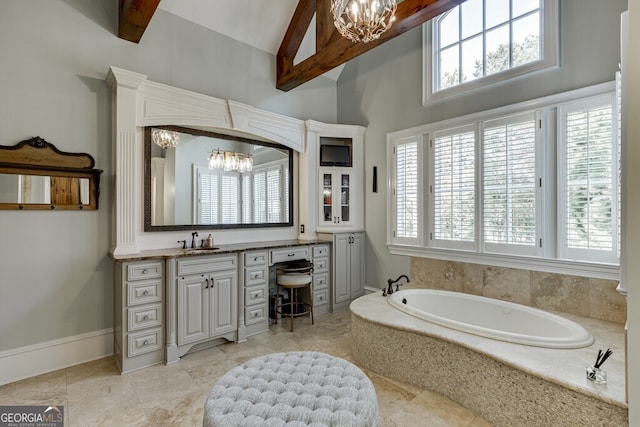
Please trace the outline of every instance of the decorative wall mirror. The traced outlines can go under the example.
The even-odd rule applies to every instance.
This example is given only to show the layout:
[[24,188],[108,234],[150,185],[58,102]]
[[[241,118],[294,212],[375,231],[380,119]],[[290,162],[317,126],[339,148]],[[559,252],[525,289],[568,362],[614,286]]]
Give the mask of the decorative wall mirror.
[[60,151],[52,144],[39,137],[35,137],[21,142],[13,146],[0,146],[0,209],[49,210],[57,209],[68,210],[98,210],[100,174],[104,171],[94,168],[95,163],[93,157],[84,153],[69,153]]
[[289,227],[293,225],[293,150],[287,147],[243,137],[174,126],[145,127],[145,171],[144,176],[145,196],[144,231],[164,231],[206,229],[224,229],[270,227]]

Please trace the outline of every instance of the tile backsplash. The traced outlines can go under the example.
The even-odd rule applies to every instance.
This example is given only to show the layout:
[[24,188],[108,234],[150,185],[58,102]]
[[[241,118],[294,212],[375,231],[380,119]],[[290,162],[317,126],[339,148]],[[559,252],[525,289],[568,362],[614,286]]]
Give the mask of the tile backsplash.
[[624,324],[626,320],[626,300],[616,291],[617,281],[543,272],[423,258],[411,258],[411,287],[439,289],[462,292],[504,300],[539,308]]

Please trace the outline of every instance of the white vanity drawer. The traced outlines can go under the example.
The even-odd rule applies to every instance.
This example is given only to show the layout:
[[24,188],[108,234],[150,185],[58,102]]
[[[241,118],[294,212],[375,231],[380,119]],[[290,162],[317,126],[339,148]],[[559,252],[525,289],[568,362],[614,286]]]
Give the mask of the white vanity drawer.
[[329,279],[328,274],[322,274],[318,275],[314,274],[313,279],[313,289],[314,291],[322,289],[328,288],[329,283]]
[[327,304],[329,301],[329,290],[327,289],[326,289],[318,291],[314,290],[313,295],[313,302],[314,306],[318,306],[320,305]]
[[127,353],[128,357],[132,357],[157,350],[162,348],[162,328],[158,328],[153,330],[128,334],[128,349]]
[[323,273],[328,272],[328,258],[323,258],[319,259],[314,259],[313,263],[314,265],[314,273]]
[[128,315],[128,330],[129,332],[154,326],[162,326],[162,304],[154,304],[152,305],[127,309]]
[[200,273],[206,273],[218,271],[232,270],[237,268],[237,256],[206,257],[196,257],[178,260],[177,265],[177,275],[181,276]]
[[162,277],[163,270],[162,266],[162,262],[154,262],[152,263],[136,264],[132,264],[128,265],[127,270],[127,280],[131,281],[134,280],[141,280],[145,279],[158,278]]
[[286,249],[279,249],[271,251],[271,264],[296,260],[310,259],[310,252],[308,246],[299,246]]
[[313,247],[313,256],[314,258],[319,257],[324,257],[328,256],[329,252],[329,248],[328,245],[319,245]]
[[245,308],[245,325],[249,325],[259,323],[267,320],[267,310],[266,303],[258,306]]
[[245,289],[245,305],[247,306],[254,305],[260,303],[265,303],[267,300],[267,286],[265,283],[264,285],[251,287]]
[[245,253],[244,263],[245,267],[261,265],[267,265],[267,254],[266,250],[261,252],[249,252]]
[[268,278],[268,273],[266,267],[261,267],[257,268],[247,268],[245,271],[245,286],[253,286],[258,285],[265,284]]
[[155,281],[135,282],[127,284],[127,305],[131,306],[162,301],[162,281],[157,280]]

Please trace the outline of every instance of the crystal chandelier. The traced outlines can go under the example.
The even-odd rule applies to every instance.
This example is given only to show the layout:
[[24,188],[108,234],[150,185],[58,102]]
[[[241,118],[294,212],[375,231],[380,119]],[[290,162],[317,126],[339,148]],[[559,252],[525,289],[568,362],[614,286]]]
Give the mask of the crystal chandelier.
[[152,129],[152,141],[157,145],[164,149],[176,147],[179,141],[179,136],[177,132],[160,129]]
[[366,43],[372,40],[378,39],[382,33],[389,29],[395,18],[395,14],[397,7],[396,0],[331,0],[331,10],[334,20],[334,24],[341,35],[354,42],[362,42]]
[[253,168],[253,159],[247,154],[232,152],[220,151],[218,148],[216,152],[212,151],[209,156],[208,169],[222,169],[225,171],[236,171],[240,173],[251,172]]

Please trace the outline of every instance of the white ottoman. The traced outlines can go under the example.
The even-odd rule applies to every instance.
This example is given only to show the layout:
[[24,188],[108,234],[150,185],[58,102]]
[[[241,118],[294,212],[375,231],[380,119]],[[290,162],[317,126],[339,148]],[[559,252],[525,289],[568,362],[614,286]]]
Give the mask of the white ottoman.
[[320,352],[290,352],[270,354],[253,359],[227,372],[213,387],[205,404],[203,425],[207,427],[252,426],[285,426],[289,427],[308,426],[377,426],[379,414],[375,390],[370,380],[359,368],[345,360]]

